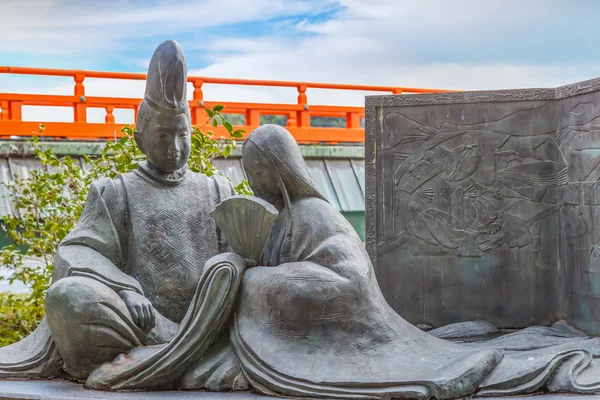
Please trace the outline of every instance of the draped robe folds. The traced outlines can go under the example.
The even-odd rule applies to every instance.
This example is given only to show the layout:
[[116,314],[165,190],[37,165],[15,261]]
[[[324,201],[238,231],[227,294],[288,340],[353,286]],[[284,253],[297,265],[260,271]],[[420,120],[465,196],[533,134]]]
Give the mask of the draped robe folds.
[[388,398],[401,397],[450,399],[474,395],[500,395],[533,393],[541,390],[586,393],[600,392],[600,370],[595,356],[600,356],[600,339],[587,337],[561,324],[550,327],[534,327],[493,339],[456,343],[433,336],[464,338],[486,329],[477,323],[466,323],[440,329],[429,334],[411,325],[392,310],[382,296],[364,246],[348,222],[328,202],[315,198],[301,198],[280,213],[268,241],[261,266],[247,270],[244,276],[236,319],[231,334],[232,345],[241,367],[253,386],[264,393],[327,398]]
[[[181,367],[162,373],[162,381],[153,381],[167,387],[177,381],[183,381],[187,388],[230,389],[232,384],[243,387],[243,380],[227,342],[218,339],[227,333],[217,331],[222,318],[228,321],[227,313],[233,300],[228,298],[241,280],[240,261],[230,254],[205,267],[207,261],[228,247],[208,213],[223,199],[235,193],[226,178],[186,172],[182,180],[176,183],[159,181],[145,170],[143,163],[138,170],[119,176],[115,180],[105,179],[95,183],[91,187],[83,213],[75,229],[62,241],[57,250],[53,280],[46,299],[46,316],[36,330],[22,341],[0,349],[0,378],[50,378],[59,374],[61,367],[73,378],[84,379],[98,365],[111,361],[119,354],[144,346],[155,347],[175,340],[199,318],[214,325],[211,338],[212,360],[207,363],[192,355],[185,356],[185,375]],[[134,291],[148,298],[155,309],[156,325],[149,333],[143,332],[134,322],[125,304],[116,293],[121,290]],[[92,382],[97,386],[111,387],[109,383],[120,379],[115,373]],[[177,364],[178,352],[162,356]],[[137,375],[144,376],[152,366],[147,364]],[[213,304],[210,296],[217,296]]]

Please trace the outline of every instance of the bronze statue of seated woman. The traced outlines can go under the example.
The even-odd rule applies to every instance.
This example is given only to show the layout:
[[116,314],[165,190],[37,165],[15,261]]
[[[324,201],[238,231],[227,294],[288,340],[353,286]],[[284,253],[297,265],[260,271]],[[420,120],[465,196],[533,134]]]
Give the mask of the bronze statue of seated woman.
[[349,223],[334,206],[327,202],[314,185],[298,147],[291,134],[277,125],[262,125],[249,136],[243,147],[243,165],[254,193],[274,205],[279,211],[259,264],[245,271],[231,335],[231,343],[241,368],[253,387],[267,394],[331,398],[398,398],[402,397],[450,399],[478,395],[504,395],[532,393],[542,391],[581,393],[596,393],[600,391],[600,365],[594,357],[600,356],[600,338],[588,337],[562,324],[549,327],[534,327],[492,339],[467,343],[454,343],[434,336],[445,336],[456,327],[463,336],[486,326],[482,323],[458,324],[427,333],[410,324],[392,310],[379,289],[370,260],[359,237]]

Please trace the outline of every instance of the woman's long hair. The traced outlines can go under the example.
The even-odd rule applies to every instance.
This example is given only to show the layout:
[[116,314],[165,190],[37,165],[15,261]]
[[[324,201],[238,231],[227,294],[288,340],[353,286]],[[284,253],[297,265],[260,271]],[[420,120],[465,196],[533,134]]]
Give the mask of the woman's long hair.
[[327,201],[320,193],[311,177],[298,145],[289,131],[278,125],[267,124],[261,126],[253,131],[246,140],[254,144],[262,157],[266,160],[276,173],[278,177],[278,185],[282,195],[288,215],[284,242],[281,248],[280,256],[286,259],[291,252],[293,220],[291,216],[293,202],[301,198],[308,197],[318,198]]
[[311,177],[299,147],[290,132],[278,125],[267,124],[259,127],[252,132],[246,140],[253,143],[257,148],[259,153],[269,164],[278,175],[280,180],[279,184],[285,203],[286,208],[289,210],[292,206],[291,202],[304,197],[315,197],[327,201],[320,193]]

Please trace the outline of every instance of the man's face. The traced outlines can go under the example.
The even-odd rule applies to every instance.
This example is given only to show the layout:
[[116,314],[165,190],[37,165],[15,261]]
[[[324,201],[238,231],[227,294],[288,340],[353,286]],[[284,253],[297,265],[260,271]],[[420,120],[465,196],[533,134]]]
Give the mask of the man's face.
[[147,158],[149,163],[162,172],[169,173],[180,169],[185,166],[189,158],[191,143],[191,130],[190,123],[186,114],[182,114],[175,116],[169,116],[159,114],[151,121],[149,122],[146,131],[142,133],[143,137],[143,150]]

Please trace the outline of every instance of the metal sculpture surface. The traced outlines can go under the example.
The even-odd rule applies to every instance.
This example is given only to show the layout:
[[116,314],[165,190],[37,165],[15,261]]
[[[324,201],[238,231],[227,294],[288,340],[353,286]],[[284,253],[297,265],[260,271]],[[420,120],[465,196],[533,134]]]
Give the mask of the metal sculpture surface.
[[191,119],[186,96],[187,68],[183,53],[177,42],[167,41],[158,46],[150,62],[145,96],[140,106],[136,122],[135,141],[148,158],[136,171],[94,183],[78,225],[60,244],[56,254],[53,282],[46,296],[46,316],[34,333],[19,343],[0,349],[0,376],[9,378],[65,376],[72,379],[87,380],[87,386],[95,388],[131,388],[246,389],[247,382],[239,370],[229,346],[219,333],[229,321],[229,314],[246,262],[232,253],[218,254],[227,250],[227,244],[209,214],[219,202],[235,193],[228,181],[220,176],[209,177],[188,171],[186,166],[190,151]]
[[[532,327],[503,336],[490,325],[480,322],[457,324],[426,333],[406,321],[389,306],[382,295],[366,250],[350,224],[316,189],[293,138],[283,127],[265,125],[252,132],[243,148],[243,165],[254,193],[274,205],[279,211],[258,266],[246,270],[231,334],[231,343],[241,368],[253,387],[267,394],[331,398],[392,398],[401,397],[446,399],[478,395],[502,395],[532,393],[542,390],[593,393],[600,391],[600,381],[595,356],[600,354],[600,338],[591,338],[563,324],[546,327]],[[454,343],[441,337],[470,343]]]
[[370,153],[367,165],[368,206],[368,248],[387,299],[396,310],[414,323],[437,326],[460,321],[483,319],[503,328],[518,328],[565,319],[589,333],[600,334],[599,240],[600,236],[599,155],[600,79],[553,89],[535,89],[408,96],[376,96],[367,98],[367,148]]
[[[426,333],[397,314],[384,299],[367,252],[351,224],[318,192],[293,136],[281,126],[263,125],[251,133],[242,149],[242,162],[255,197],[235,196],[226,180],[191,173],[185,169],[189,146],[189,119],[185,97],[185,62],[179,45],[170,41],[159,46],[151,62],[146,98],[139,111],[136,137],[148,160],[135,172],[93,184],[81,221],[58,247],[55,276],[47,296],[47,317],[34,334],[17,344],[0,349],[0,378],[44,378],[66,376],[86,382],[86,387],[103,390],[204,389],[226,391],[252,388],[268,395],[352,399],[428,398],[449,399],[481,395],[527,394],[543,390],[579,393],[600,393],[600,368],[595,357],[600,355],[600,338],[590,338],[564,324],[531,328],[503,336],[489,324],[475,322],[449,326]],[[414,206],[411,235],[427,236],[426,230],[453,252],[478,257],[482,244],[475,232],[493,235],[505,228],[499,216],[465,224],[467,187],[450,197],[462,198],[463,217],[447,212],[427,215]],[[446,166],[436,166],[436,152],[414,151],[414,166],[405,182],[400,172],[398,182],[426,202],[433,198],[431,191],[419,191],[419,178],[443,175],[448,182],[465,181],[482,162],[472,152],[487,151],[470,137],[442,150]],[[528,240],[524,233],[504,240],[518,247]],[[438,221],[457,225],[446,232],[427,225]],[[506,179],[531,179],[527,173],[505,174]]]

